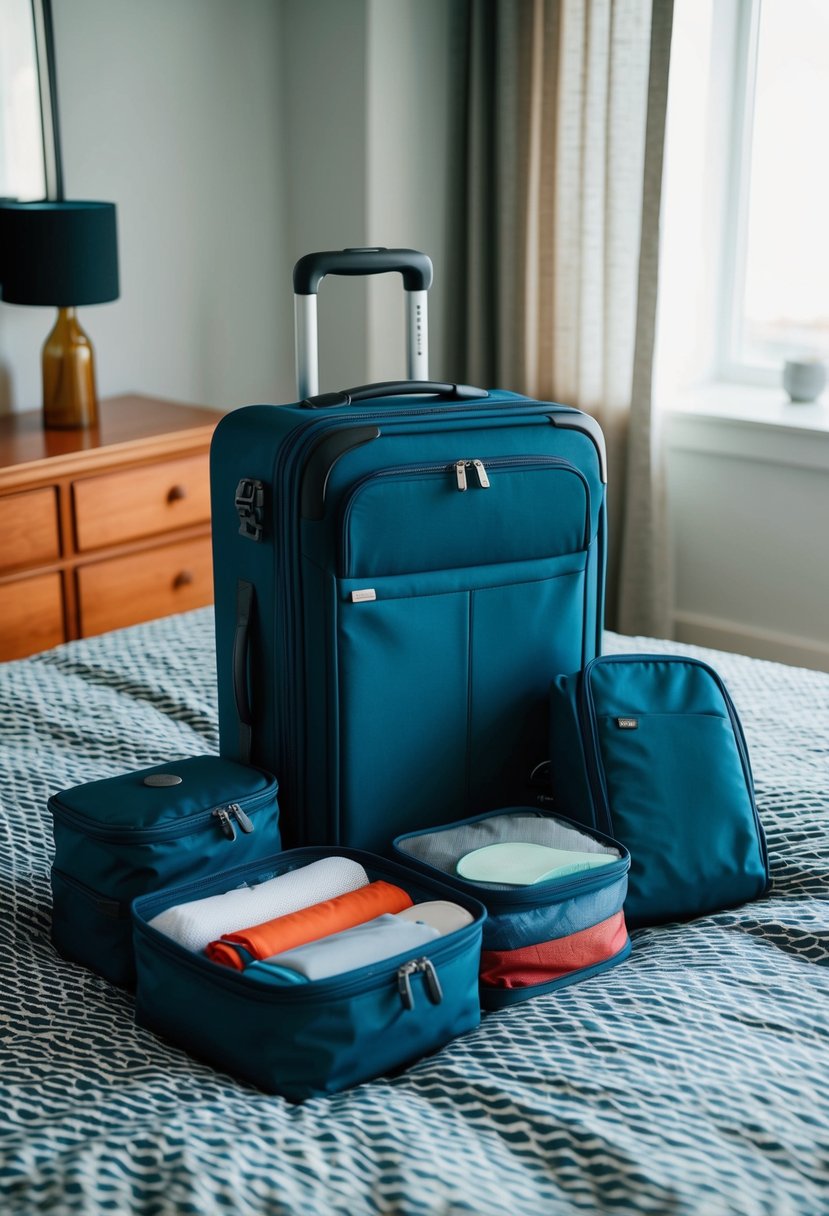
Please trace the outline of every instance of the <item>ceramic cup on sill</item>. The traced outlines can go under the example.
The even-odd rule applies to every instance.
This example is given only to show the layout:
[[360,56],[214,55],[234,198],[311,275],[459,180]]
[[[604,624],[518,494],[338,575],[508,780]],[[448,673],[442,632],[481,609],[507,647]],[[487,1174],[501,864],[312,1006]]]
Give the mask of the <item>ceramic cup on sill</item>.
[[818,358],[802,358],[785,361],[783,371],[783,386],[793,403],[805,403],[814,402],[820,395],[826,385],[827,375],[825,362]]

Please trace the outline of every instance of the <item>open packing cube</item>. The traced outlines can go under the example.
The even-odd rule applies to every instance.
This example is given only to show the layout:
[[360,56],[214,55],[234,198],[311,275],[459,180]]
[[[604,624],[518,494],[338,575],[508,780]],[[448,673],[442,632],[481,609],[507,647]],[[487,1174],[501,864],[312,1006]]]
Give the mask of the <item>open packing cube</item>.
[[[536,801],[531,774],[547,756],[548,685],[555,673],[577,669],[598,652],[602,630],[605,554],[605,455],[597,422],[577,410],[508,393],[426,381],[426,299],[432,263],[409,249],[308,254],[294,269],[300,402],[287,406],[252,406],[231,412],[218,424],[210,451],[221,754],[267,766],[279,776],[283,834],[287,844],[328,843],[385,851],[394,836],[504,806]],[[325,273],[363,274],[401,270],[409,308],[409,381],[316,395],[316,291]]]
[[[482,926],[487,914],[478,901],[395,863],[360,851],[311,848],[286,851],[260,862],[214,875],[211,879],[172,888],[136,900],[132,908],[138,979],[136,1020],[198,1055],[263,1089],[296,1101],[334,1092],[414,1062],[479,1024],[478,969]],[[167,936],[150,923],[171,906],[234,890],[244,884],[261,884],[321,858],[345,857],[363,865],[369,880],[394,884],[416,902],[446,901],[465,910],[467,923],[421,947],[328,978],[285,983],[262,967],[239,970],[224,967]]]
[[[482,1007],[489,1009],[500,1008],[547,993],[601,972],[626,959],[632,949],[623,912],[630,858],[626,849],[610,838],[550,812],[521,807],[507,808],[433,829],[403,835],[394,842],[395,855],[406,864],[446,882],[485,905],[488,915],[483,927],[480,990]],[[535,844],[583,858],[578,868],[562,867],[562,874],[524,885],[505,882],[469,881],[457,875],[457,863],[474,852],[510,843]]]

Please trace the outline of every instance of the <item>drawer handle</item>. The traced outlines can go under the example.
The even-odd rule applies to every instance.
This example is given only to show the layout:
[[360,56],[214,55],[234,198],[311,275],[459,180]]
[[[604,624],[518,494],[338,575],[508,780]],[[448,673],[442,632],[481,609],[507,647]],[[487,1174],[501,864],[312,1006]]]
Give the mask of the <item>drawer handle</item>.
[[178,589],[192,584],[194,580],[194,577],[192,572],[188,570],[181,570],[175,577],[173,581],[173,588]]
[[185,499],[188,493],[187,487],[181,484],[176,484],[168,490],[167,500],[169,504]]

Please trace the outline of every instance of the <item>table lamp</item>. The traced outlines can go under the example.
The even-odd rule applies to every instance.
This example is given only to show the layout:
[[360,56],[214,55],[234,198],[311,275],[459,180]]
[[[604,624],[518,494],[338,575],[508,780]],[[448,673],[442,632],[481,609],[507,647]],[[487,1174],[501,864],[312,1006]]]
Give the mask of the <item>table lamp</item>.
[[115,207],[113,203],[65,200],[30,203],[0,202],[0,297],[7,303],[58,307],[57,320],[44,345],[42,355],[44,427],[49,428],[82,428],[97,425],[97,404],[93,347],[77,318],[76,307],[115,300],[119,292]]

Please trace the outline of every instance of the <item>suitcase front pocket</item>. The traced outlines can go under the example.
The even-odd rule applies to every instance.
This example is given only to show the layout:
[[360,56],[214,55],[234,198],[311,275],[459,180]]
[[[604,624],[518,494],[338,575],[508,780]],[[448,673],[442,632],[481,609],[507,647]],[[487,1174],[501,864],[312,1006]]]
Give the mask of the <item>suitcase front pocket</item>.
[[392,808],[397,829],[414,829],[504,804],[519,786],[523,791],[546,748],[546,697],[549,675],[562,661],[578,664],[582,661],[586,555],[584,551],[562,557],[488,567],[357,580],[340,580],[336,587],[338,737],[332,741],[340,757],[340,838],[367,848],[381,849],[389,838],[388,817]]
[[590,489],[584,473],[567,461],[553,456],[517,456],[492,459],[464,459],[438,464],[396,467],[373,472],[353,485],[342,506],[339,572],[344,577],[370,577],[494,565],[502,562],[529,561],[576,552],[588,548],[593,530]]

